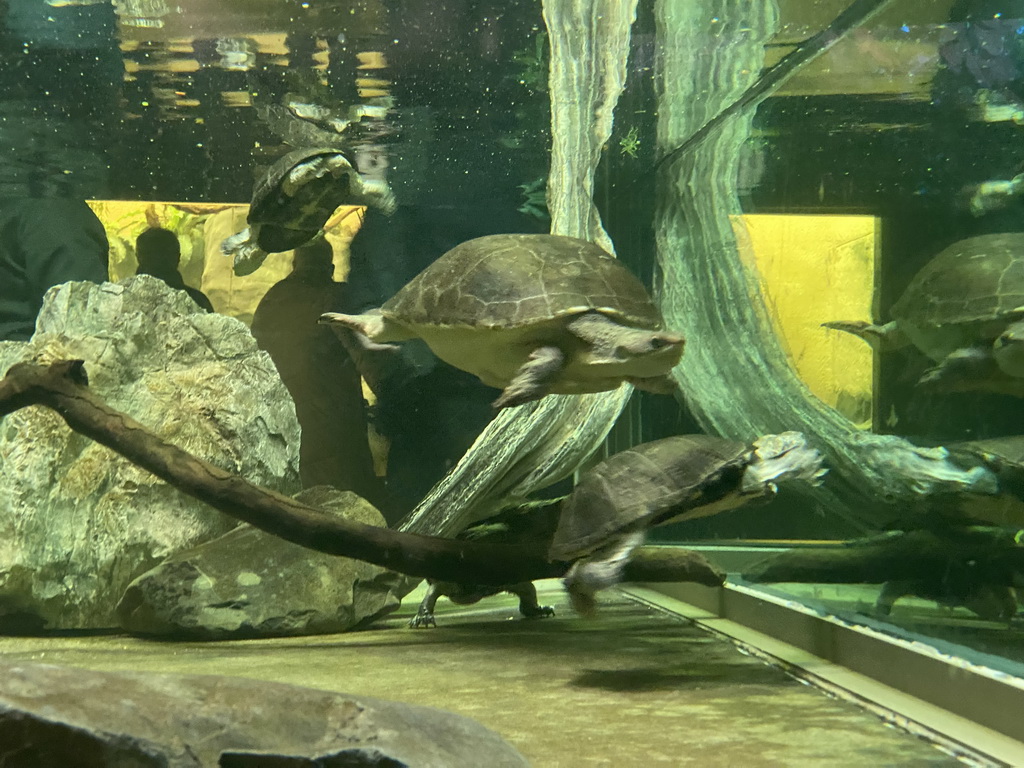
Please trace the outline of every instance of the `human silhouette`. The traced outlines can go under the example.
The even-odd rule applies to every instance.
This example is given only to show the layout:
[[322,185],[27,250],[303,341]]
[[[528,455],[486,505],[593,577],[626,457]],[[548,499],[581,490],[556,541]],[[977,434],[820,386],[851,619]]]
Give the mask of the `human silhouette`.
[[69,281],[105,282],[108,278],[108,242],[102,223],[83,200],[60,198],[0,198],[0,340],[28,340],[34,332],[36,318],[42,305],[44,295],[50,287]]
[[296,249],[291,273],[269,289],[255,311],[251,329],[260,347],[269,353],[293,399],[302,432],[300,451],[300,476],[304,487],[325,484],[357,493],[375,505],[389,518],[390,506],[382,482],[375,474],[368,436],[368,425],[360,375],[349,354],[330,328],[317,323],[321,313],[331,311],[353,311],[349,285],[333,280],[333,252],[329,243],[322,239]]
[[136,255],[138,262],[137,274],[146,274],[159,278],[173,288],[185,291],[200,307],[209,312],[214,312],[212,304],[207,296],[199,289],[186,285],[178,269],[180,261],[180,243],[176,234],[164,228],[155,227],[144,230],[136,239]]

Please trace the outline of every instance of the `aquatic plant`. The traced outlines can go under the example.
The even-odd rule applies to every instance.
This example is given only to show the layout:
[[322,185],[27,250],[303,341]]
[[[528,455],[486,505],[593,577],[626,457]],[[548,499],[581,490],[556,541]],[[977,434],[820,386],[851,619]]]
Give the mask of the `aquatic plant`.
[[638,135],[638,130],[636,126],[631,126],[628,132],[619,141],[620,154],[628,156],[635,159],[638,158],[638,153],[640,146],[640,141]]
[[522,67],[515,77],[518,82],[533,92],[543,92],[547,90],[548,69],[546,51],[547,36],[544,31],[540,31],[533,37],[533,46],[513,52],[512,61]]
[[545,221],[549,218],[546,197],[546,179],[542,176],[530,182],[518,185],[524,200],[523,204],[516,210],[520,212]]

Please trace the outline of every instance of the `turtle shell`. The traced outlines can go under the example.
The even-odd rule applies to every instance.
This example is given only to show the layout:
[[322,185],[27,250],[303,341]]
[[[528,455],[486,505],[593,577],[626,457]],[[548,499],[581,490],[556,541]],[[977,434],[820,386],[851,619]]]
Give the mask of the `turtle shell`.
[[592,242],[556,235],[499,234],[469,240],[448,251],[400,290],[380,311],[408,326],[458,326],[476,328],[512,328],[528,326],[564,316],[595,310],[635,327],[653,330],[661,328],[661,317],[642,282],[613,257]]
[[896,320],[922,326],[958,325],[1010,319],[1024,315],[1024,233],[1001,233],[971,237],[950,245],[938,254],[916,274],[900,298],[892,307],[892,316]]
[[570,496],[564,502],[549,554],[552,560],[571,560],[592,552],[617,535],[689,517],[722,511],[711,506],[738,489],[751,456],[751,448],[746,444],[706,435],[682,435],[642,444],[609,457],[583,474]]
[[284,155],[272,165],[254,187],[247,220],[256,233],[256,244],[266,252],[281,252],[301,246],[316,236],[339,206],[353,200],[349,183],[339,179],[325,167],[323,172],[306,179],[290,196],[284,188],[292,172],[305,164],[334,160],[347,164],[356,172],[351,161],[344,153],[332,148],[311,148],[295,150]]

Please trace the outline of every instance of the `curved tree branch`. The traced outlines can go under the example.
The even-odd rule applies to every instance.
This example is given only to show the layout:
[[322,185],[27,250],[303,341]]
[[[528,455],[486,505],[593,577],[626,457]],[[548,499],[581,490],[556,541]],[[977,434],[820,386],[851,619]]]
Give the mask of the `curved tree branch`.
[[[569,563],[548,561],[546,541],[524,546],[446,539],[390,530],[339,519],[281,494],[260,487],[169,444],[126,415],[109,407],[89,389],[83,361],[74,360],[42,365],[27,362],[13,366],[0,382],[0,418],[26,406],[41,405],[57,411],[72,429],[113,450],[183,492],[206,503],[221,512],[304,547],[331,554],[363,560],[407,575],[461,583],[500,585],[564,575]],[[635,581],[694,581],[710,585],[722,584],[724,576],[696,552],[655,547],[640,552],[627,569],[626,578]]]

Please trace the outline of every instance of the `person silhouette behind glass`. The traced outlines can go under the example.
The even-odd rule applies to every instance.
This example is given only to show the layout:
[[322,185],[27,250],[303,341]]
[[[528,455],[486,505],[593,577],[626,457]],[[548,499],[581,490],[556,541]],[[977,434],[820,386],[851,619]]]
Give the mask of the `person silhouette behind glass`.
[[69,281],[105,282],[108,278],[108,241],[102,224],[84,200],[60,198],[0,198],[0,340],[28,340],[32,335],[45,292],[51,287]]
[[214,312],[212,304],[207,296],[199,289],[186,285],[178,269],[180,261],[180,245],[177,235],[169,230],[157,227],[144,230],[136,239],[136,255],[138,262],[137,275],[146,274],[158,278],[173,288],[185,291],[200,307],[209,312]]
[[251,330],[260,347],[268,352],[292,397],[302,432],[300,448],[300,476],[303,486],[328,485],[355,492],[372,503],[393,523],[392,509],[383,482],[375,473],[368,435],[368,422],[360,375],[351,357],[330,328],[318,323],[319,314],[329,311],[352,311],[353,299],[349,284],[333,280],[333,250],[328,241],[321,239],[295,250],[292,272],[270,288],[258,305],[254,314]]

